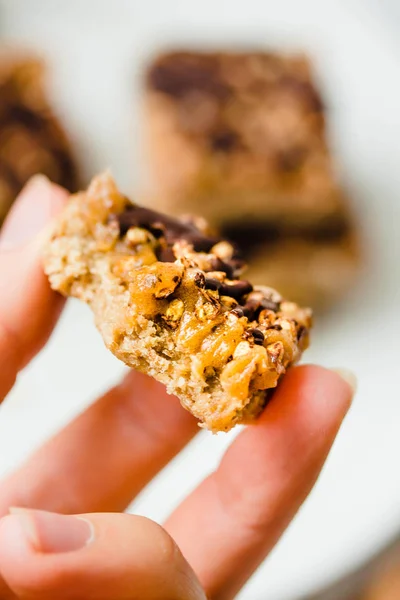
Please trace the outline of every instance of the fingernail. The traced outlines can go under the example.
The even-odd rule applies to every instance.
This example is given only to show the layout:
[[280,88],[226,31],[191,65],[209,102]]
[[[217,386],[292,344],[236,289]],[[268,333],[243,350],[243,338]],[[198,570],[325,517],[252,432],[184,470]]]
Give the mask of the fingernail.
[[357,388],[357,378],[355,374],[351,371],[349,369],[343,368],[333,368],[335,369],[330,369],[337,374],[348,384],[352,391],[353,396],[355,395]]
[[19,526],[28,542],[36,552],[45,553],[62,553],[80,550],[92,542],[94,538],[94,529],[92,524],[84,518],[41,511],[14,507],[10,508],[10,512],[18,521]]
[[48,221],[51,208],[52,190],[51,182],[43,175],[35,175],[28,182],[16,200],[1,230],[0,245],[0,250],[11,250],[23,245],[35,237]]

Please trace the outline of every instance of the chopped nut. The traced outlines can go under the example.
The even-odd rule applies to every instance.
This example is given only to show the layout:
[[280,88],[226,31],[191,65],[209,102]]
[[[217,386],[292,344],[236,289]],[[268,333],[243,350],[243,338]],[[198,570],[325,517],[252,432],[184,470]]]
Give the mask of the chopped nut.
[[207,302],[197,307],[195,311],[198,318],[198,319],[203,321],[206,320],[214,318],[215,316],[219,311],[219,307],[214,304],[208,303]]
[[220,300],[224,307],[228,309],[229,310],[231,310],[237,307],[238,306],[238,302],[233,298],[229,296],[220,296]]
[[207,301],[212,303],[215,306],[220,306],[220,301],[219,292],[216,290],[205,289],[200,291],[202,292],[202,293],[205,297]]
[[162,317],[171,327],[176,327],[183,314],[184,310],[184,302],[180,299],[174,299],[169,305],[165,313]]
[[146,230],[142,228],[136,227],[131,227],[126,234],[126,242],[130,245],[134,246],[148,242],[150,237],[150,233]]
[[200,271],[196,271],[194,275],[194,282],[196,286],[203,289],[205,286],[205,275]]
[[281,306],[285,313],[290,314],[296,315],[298,311],[298,306],[295,304],[291,302],[285,301],[284,303],[283,301]]
[[280,319],[279,321],[279,325],[280,325],[282,330],[284,330],[291,331],[292,327],[292,322],[286,319]]
[[260,285],[256,285],[255,287],[254,285],[254,290],[262,293],[263,297],[267,298],[271,300],[277,304],[281,304],[279,303],[282,302],[282,298],[280,294],[274,289],[267,286]]
[[208,271],[207,274],[207,279],[214,279],[220,282],[224,282],[226,278],[226,274],[224,272],[220,271]]
[[284,353],[284,347],[282,343],[283,342],[275,342],[275,343],[268,345],[266,349],[267,350],[267,354],[271,362],[274,364],[281,360],[282,360]]
[[273,326],[276,319],[276,313],[273,311],[269,309],[263,309],[260,313],[258,317],[258,321],[259,323],[264,325],[264,327],[268,328]]
[[241,341],[237,346],[233,354],[233,358],[235,358],[248,354],[251,348],[249,342],[245,341]]
[[238,315],[235,311],[238,309],[234,309],[231,311],[226,313],[225,315],[225,319],[227,323],[228,326],[231,327],[235,325],[240,317],[240,315]]
[[222,260],[227,260],[231,259],[234,253],[234,249],[233,247],[229,242],[225,241],[221,241],[214,246],[211,251],[213,254]]
[[190,214],[184,214],[179,217],[179,220],[183,223],[190,225],[194,225],[197,229],[206,235],[210,233],[210,227],[206,219],[198,215]]

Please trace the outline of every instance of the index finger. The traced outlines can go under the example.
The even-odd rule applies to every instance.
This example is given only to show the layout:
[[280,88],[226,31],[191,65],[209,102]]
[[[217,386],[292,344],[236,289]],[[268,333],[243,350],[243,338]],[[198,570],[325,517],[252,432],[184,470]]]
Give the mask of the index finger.
[[275,544],[309,493],[317,478],[350,404],[353,392],[349,384],[334,372],[315,366],[303,366],[290,369],[271,401],[257,422],[243,431],[228,449],[218,469],[197,488],[178,508],[166,523],[166,529],[176,540],[185,557],[195,570],[209,597],[220,600],[232,599]]
[[2,228],[0,239],[0,401],[4,399],[14,383],[17,374],[42,347],[47,340],[57,320],[63,305],[63,298],[51,290],[41,265],[41,239],[39,234],[65,203],[68,196],[67,192],[42,176],[36,176],[31,180],[20,194]]

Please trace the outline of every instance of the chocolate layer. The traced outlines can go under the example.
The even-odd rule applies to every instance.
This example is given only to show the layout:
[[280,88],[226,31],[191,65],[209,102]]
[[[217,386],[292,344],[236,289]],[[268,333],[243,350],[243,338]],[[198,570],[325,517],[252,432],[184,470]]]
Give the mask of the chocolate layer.
[[174,52],[161,57],[154,63],[147,76],[147,83],[150,88],[161,92],[176,98],[180,98],[193,91],[198,91],[207,93],[220,98],[225,98],[229,93],[229,88],[221,79],[219,69],[219,63],[216,55],[209,55],[205,54],[201,55],[187,52]]
[[121,235],[125,235],[129,228],[134,227],[141,227],[147,229],[157,238],[163,237],[169,246],[173,246],[174,243],[183,240],[192,245],[197,252],[209,252],[213,246],[221,240],[221,238],[207,236],[202,232],[192,223],[179,221],[179,220],[146,208],[135,205],[127,205],[125,211],[117,215]]
[[[139,227],[148,230],[157,240],[156,255],[161,262],[175,262],[174,244],[180,241],[184,241],[191,245],[195,251],[209,253],[215,245],[224,240],[220,237],[209,236],[200,231],[193,221],[181,221],[153,210],[132,204],[128,200],[124,212],[110,216],[110,220],[118,223],[120,234],[123,238],[131,227]],[[280,311],[280,303],[271,297],[266,297],[265,293],[254,289],[250,282],[236,278],[244,263],[237,246],[233,245],[234,253],[232,258],[223,260],[218,256],[210,257],[209,271],[216,272],[223,272],[227,275],[227,279],[221,280],[211,274],[198,273],[196,283],[199,288],[211,291],[218,291],[221,296],[227,296],[237,301],[238,305],[232,309],[232,313],[239,317],[247,316],[251,321],[257,320],[261,312],[266,310],[276,312]],[[264,334],[256,328],[252,334],[255,344],[262,343]]]
[[[193,246],[194,251],[208,253],[219,242],[224,240],[220,237],[209,236],[204,233],[192,222],[188,221],[184,222],[153,210],[128,203],[123,213],[111,217],[119,222],[120,236],[124,236],[131,227],[139,227],[144,228],[151,232],[158,241],[159,245],[157,249],[158,259],[163,262],[173,262],[176,258],[173,251],[173,247],[176,242],[184,241]],[[216,256],[212,261],[212,269],[225,272],[229,278],[234,278],[244,265],[238,249],[234,246],[234,255],[230,259],[222,260]]]

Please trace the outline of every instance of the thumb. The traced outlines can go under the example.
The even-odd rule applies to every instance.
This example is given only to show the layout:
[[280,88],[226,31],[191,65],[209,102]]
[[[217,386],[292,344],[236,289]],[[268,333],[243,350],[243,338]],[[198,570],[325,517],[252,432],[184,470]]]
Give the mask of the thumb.
[[64,599],[75,600],[86,598],[97,600],[205,600],[205,596],[195,575],[173,540],[162,527],[146,518],[123,514],[96,514],[73,516],[23,509],[12,509],[12,514],[0,520],[0,573],[18,599]]

